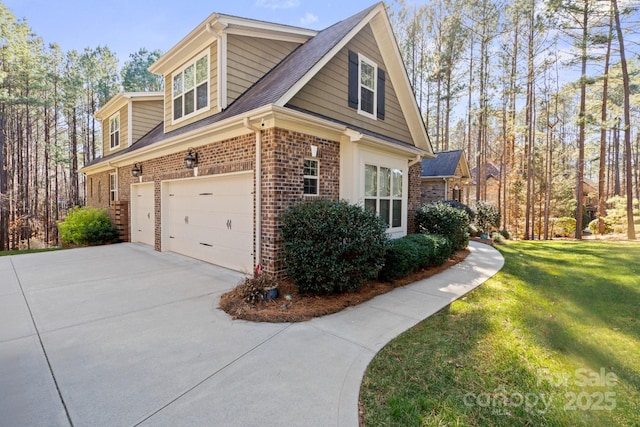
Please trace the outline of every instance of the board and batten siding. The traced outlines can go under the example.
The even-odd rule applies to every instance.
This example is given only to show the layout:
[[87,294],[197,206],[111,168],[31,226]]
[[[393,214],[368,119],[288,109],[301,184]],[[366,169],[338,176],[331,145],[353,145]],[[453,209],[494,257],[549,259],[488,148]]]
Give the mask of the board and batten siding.
[[164,85],[164,128],[166,133],[202,119],[206,117],[211,116],[219,112],[219,108],[217,104],[217,95],[218,91],[217,82],[218,69],[217,58],[217,43],[214,42],[206,48],[197,52],[182,64],[177,69],[181,68],[185,64],[191,61],[205,50],[209,49],[209,57],[210,61],[209,66],[210,77],[209,84],[209,102],[210,108],[202,113],[196,114],[188,119],[182,120],[175,124],[172,123],[173,111],[172,107],[173,99],[172,91],[173,81],[173,73],[165,74]]
[[103,157],[110,154],[115,153],[128,147],[128,143],[127,139],[128,135],[128,104],[126,104],[118,110],[120,117],[120,123],[119,146],[118,148],[112,150],[110,147],[110,120],[116,113],[111,114],[110,116],[105,118],[102,122],[103,155]]
[[131,143],[135,142],[160,123],[163,119],[163,101],[139,101],[133,103],[132,118],[132,127],[133,125],[132,139]]
[[227,43],[227,102],[230,104],[300,45],[298,43],[288,42],[238,35],[229,35]]
[[387,70],[373,33],[368,25],[358,34],[289,101],[289,105],[320,114],[324,116],[352,124],[413,145],[410,131],[401,108],[394,88],[388,74],[385,83],[385,120],[375,120],[360,114],[354,109],[348,106],[348,50],[362,54],[377,64],[380,69]]

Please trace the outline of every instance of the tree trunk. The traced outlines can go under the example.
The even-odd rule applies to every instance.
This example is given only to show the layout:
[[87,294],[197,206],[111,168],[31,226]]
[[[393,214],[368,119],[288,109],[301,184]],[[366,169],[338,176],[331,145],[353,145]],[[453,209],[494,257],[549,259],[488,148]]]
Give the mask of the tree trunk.
[[601,115],[600,146],[599,172],[598,191],[598,233],[603,236],[605,232],[605,225],[604,218],[606,214],[605,174],[606,164],[607,140],[607,117],[608,95],[608,78],[610,59],[611,48],[613,33],[613,14],[610,14],[609,31],[607,42],[607,48],[605,58],[602,96]]
[[579,124],[578,151],[577,176],[576,179],[576,202],[577,200],[575,238],[581,240],[582,236],[583,195],[584,170],[585,154],[586,96],[587,47],[588,45],[588,19],[589,1],[585,0],[583,13],[581,53],[582,53],[581,64],[580,97]]
[[624,130],[625,164],[627,211],[627,238],[630,240],[636,240],[635,225],[633,219],[633,185],[631,173],[631,159],[632,155],[631,146],[631,130],[630,107],[630,94],[629,77],[625,52],[623,33],[621,27],[617,0],[611,0],[615,17],[619,46],[623,80],[624,100],[624,114],[625,126]]

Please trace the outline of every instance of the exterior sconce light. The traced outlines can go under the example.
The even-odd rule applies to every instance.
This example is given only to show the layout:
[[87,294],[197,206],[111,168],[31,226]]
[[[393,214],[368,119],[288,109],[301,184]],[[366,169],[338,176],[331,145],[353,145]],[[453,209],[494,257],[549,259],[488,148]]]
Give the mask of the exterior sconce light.
[[188,149],[188,153],[185,157],[184,160],[184,164],[187,169],[192,169],[197,165],[198,161],[198,154],[193,152],[193,151],[192,147]]
[[318,146],[314,145],[310,145],[311,153],[311,154],[313,158],[317,157],[318,153]]
[[136,163],[135,163],[132,168],[131,171],[132,176],[135,177],[140,177],[142,173],[142,167]]

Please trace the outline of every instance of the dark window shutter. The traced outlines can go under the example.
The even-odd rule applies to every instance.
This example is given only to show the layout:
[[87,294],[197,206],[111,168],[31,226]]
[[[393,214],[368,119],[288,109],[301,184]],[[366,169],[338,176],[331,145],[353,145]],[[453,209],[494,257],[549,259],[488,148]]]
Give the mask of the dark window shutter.
[[383,120],[384,120],[385,116],[385,73],[382,69],[378,69],[377,88],[377,118]]
[[358,97],[359,87],[359,80],[358,71],[359,67],[358,60],[358,54],[349,50],[348,54],[349,58],[348,77],[348,103],[349,107],[357,109],[359,96]]

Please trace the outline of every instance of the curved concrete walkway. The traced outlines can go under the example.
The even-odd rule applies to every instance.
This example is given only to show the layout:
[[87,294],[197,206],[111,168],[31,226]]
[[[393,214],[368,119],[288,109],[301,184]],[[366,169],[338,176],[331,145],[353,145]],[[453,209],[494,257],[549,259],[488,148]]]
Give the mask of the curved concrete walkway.
[[471,242],[471,253],[465,261],[431,278],[400,288],[360,305],[329,316],[295,324],[259,324],[233,320],[216,308],[221,294],[237,284],[242,275],[174,254],[160,253],[142,245],[126,244],[0,258],[0,426],[176,426],[358,426],[358,393],[364,371],[372,358],[388,341],[484,282],[501,268],[504,261],[499,252],[488,246]]

